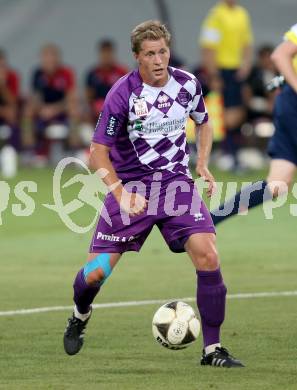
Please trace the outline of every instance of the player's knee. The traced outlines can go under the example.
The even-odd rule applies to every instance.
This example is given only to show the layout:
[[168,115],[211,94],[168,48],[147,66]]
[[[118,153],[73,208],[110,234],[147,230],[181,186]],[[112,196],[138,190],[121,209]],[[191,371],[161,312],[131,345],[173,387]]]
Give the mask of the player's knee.
[[100,283],[101,286],[110,275],[112,271],[112,268],[110,262],[110,255],[106,253],[102,253],[97,256],[93,259],[86,263],[83,269],[85,280],[86,280],[88,284],[93,284]]
[[213,271],[219,268],[219,261],[218,254],[215,248],[211,248],[206,250],[202,252],[198,259],[198,269],[208,271]]
[[93,285],[98,283],[102,283],[105,277],[104,273],[101,268],[98,268],[91,272],[85,277],[87,282],[89,285]]
[[209,270],[216,270],[219,266],[219,262],[218,255],[217,251],[213,250],[212,251],[208,251],[205,255],[205,268],[207,268]]

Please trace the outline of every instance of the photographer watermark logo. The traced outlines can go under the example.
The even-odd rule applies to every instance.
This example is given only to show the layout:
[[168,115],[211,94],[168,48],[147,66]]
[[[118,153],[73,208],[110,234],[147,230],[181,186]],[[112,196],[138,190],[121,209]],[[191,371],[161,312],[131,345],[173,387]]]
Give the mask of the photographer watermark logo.
[[[57,213],[64,224],[71,230],[76,233],[85,233],[92,229],[95,224],[99,214],[111,227],[111,220],[105,208],[102,200],[108,191],[102,180],[107,175],[108,171],[104,169],[101,169],[92,174],[86,164],[79,159],[73,157],[69,157],[61,160],[56,167],[53,178],[53,196],[54,204],[43,204],[43,206]],[[91,206],[95,211],[95,216],[88,226],[80,226],[70,217],[73,213],[85,206],[86,205]],[[83,184],[76,198],[65,204],[63,203],[62,190],[71,186],[77,183]],[[64,170],[71,164],[77,164],[86,172],[77,174],[62,185],[62,177]]]

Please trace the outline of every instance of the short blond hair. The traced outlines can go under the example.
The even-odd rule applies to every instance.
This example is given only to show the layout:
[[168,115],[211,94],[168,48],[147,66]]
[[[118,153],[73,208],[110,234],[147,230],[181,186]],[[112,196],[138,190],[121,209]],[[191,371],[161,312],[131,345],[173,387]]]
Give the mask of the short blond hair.
[[170,46],[171,36],[166,26],[157,20],[148,20],[138,25],[132,30],[131,35],[131,47],[133,52],[137,54],[140,52],[142,42],[145,40],[152,40],[156,41],[160,39],[164,38],[165,41],[168,47]]

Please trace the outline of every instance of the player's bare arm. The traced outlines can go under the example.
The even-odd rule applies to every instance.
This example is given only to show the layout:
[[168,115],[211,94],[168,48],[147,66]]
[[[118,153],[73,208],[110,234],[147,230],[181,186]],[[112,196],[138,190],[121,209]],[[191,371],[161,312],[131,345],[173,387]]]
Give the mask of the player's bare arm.
[[90,166],[97,171],[99,169],[105,169],[108,173],[103,179],[104,182],[108,189],[110,189],[113,195],[117,201],[123,211],[127,212],[128,214],[132,216],[141,214],[147,207],[147,201],[144,197],[139,194],[135,193],[132,194],[126,191],[119,178],[110,160],[109,155],[110,147],[100,144],[92,143],[90,150]]
[[219,73],[216,58],[216,53],[214,49],[204,47],[204,48],[201,49],[202,63],[203,67],[208,70],[207,71],[210,76],[212,75],[216,75]]
[[238,79],[243,81],[244,80],[247,78],[250,73],[252,67],[253,59],[253,49],[252,45],[248,45],[244,47],[243,52],[243,58],[242,63],[238,71],[237,70],[237,75]]
[[72,117],[79,116],[79,103],[78,94],[75,88],[72,88],[72,89],[68,91],[66,95],[65,104],[62,103],[62,107],[66,105],[66,109],[68,110],[70,116]]
[[94,89],[90,87],[86,87],[85,92],[86,99],[89,104],[92,104],[94,99],[95,99],[95,93]]
[[0,93],[3,100],[6,104],[16,104],[16,98],[11,92],[8,87],[4,84],[4,81],[2,81],[2,77],[0,72]]
[[22,129],[23,127],[22,136],[22,141],[25,147],[31,147],[35,144],[36,140],[35,139],[35,135],[33,129],[33,119],[37,112],[40,113],[40,111],[42,107],[42,102],[41,97],[39,93],[33,93],[29,98],[25,106],[24,113],[22,121]]
[[17,97],[13,95],[6,84],[6,73],[5,71],[0,69],[0,97],[3,102],[3,104],[0,108],[0,116],[4,118],[9,122],[14,122],[16,114],[16,109]]
[[297,75],[294,69],[293,64],[293,59],[296,54],[297,56],[297,45],[289,41],[285,41],[278,45],[272,54],[271,58],[275,65],[279,71],[285,78],[287,83],[290,84],[293,89],[297,92]]
[[198,148],[199,152],[196,167],[196,173],[205,181],[209,184],[208,187],[207,194],[209,197],[214,193],[216,187],[215,180],[213,176],[210,172],[208,168],[209,155],[211,151],[213,134],[210,124],[207,122],[199,126],[198,131]]
[[79,121],[81,118],[81,110],[80,112],[78,93],[75,87],[72,87],[66,94],[65,99],[61,104],[64,109],[68,113],[70,120],[70,124],[69,128],[70,132],[69,137],[69,141],[71,146],[75,147],[80,144],[80,140],[78,132],[78,127]]

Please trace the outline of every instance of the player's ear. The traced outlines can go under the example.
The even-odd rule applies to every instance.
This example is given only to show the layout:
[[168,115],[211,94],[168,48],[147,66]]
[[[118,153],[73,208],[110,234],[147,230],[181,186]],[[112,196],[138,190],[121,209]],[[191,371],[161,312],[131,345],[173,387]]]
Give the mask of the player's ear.
[[139,62],[139,54],[135,52],[133,52],[133,55],[135,59],[137,62],[138,64]]

